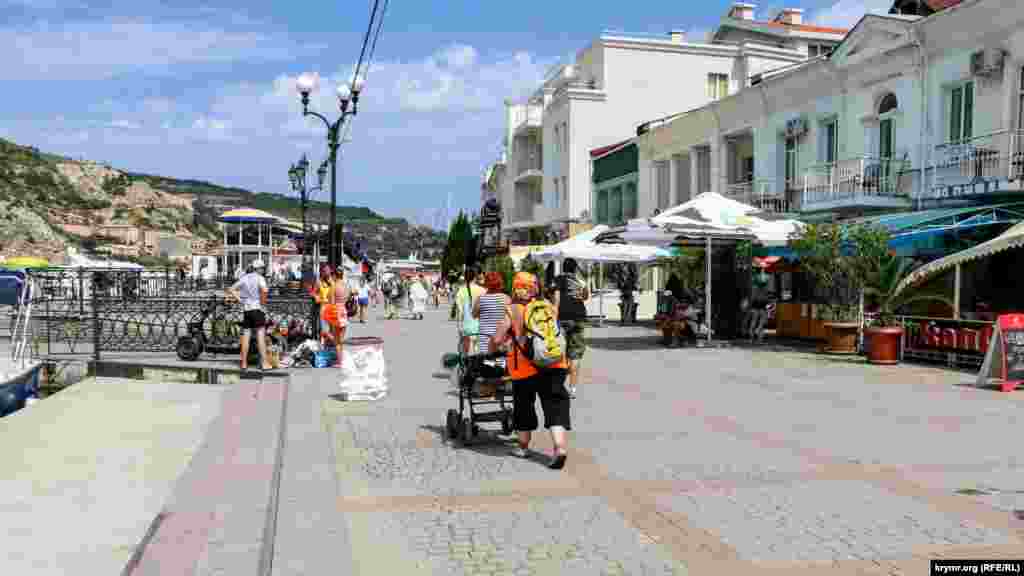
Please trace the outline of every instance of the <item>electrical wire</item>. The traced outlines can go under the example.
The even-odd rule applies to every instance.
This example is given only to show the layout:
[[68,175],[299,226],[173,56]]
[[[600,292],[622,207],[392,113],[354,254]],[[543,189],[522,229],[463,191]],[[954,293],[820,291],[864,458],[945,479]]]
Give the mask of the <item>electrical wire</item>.
[[[389,4],[389,0],[384,0],[382,7],[380,11],[380,16],[377,20],[372,42],[370,46],[369,56],[366,60],[363,75],[364,83],[368,80],[369,75],[378,42],[382,32],[384,19]],[[352,118],[344,125],[344,132],[342,136],[342,143],[346,140],[350,133],[352,125]],[[357,74],[359,69],[359,65],[356,66]],[[361,55],[360,62],[363,60]],[[373,23],[371,20],[371,28]]]
[[357,77],[363,64],[366,55],[366,51],[369,44],[371,34],[373,30],[373,25],[376,18],[379,6],[379,0],[374,0],[368,25],[360,52],[360,55],[353,73],[352,81],[350,85],[354,85]]

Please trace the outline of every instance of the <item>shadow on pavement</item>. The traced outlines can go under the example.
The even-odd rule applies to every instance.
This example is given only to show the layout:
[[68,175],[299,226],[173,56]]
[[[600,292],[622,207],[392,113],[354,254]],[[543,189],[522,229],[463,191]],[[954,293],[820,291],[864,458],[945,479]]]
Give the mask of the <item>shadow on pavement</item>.
[[586,341],[588,347],[600,350],[632,351],[637,350],[644,350],[664,348],[660,335],[652,336],[647,337],[635,336],[628,337],[606,338],[588,338]]
[[[443,444],[448,446],[452,449],[468,450],[485,456],[518,459],[512,454],[512,450],[515,446],[515,436],[506,437],[494,430],[483,429],[473,442],[467,445],[456,440],[448,440],[444,426],[432,425],[420,425],[420,429],[435,433],[442,440]],[[548,459],[544,454],[531,451],[530,456],[525,459],[546,467]]]

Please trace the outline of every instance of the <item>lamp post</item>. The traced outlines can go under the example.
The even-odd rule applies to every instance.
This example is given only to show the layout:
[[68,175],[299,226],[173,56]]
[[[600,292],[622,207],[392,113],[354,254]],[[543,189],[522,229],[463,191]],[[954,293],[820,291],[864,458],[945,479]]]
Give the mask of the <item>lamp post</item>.
[[304,154],[299,162],[291,166],[288,171],[289,177],[293,190],[300,194],[301,202],[301,213],[303,236],[303,256],[307,256],[310,235],[307,220],[307,216],[308,192],[316,190],[322,190],[327,175],[328,165],[327,159],[323,161],[317,170],[318,185],[307,189],[306,182],[306,176],[309,165],[308,160]]
[[318,88],[319,78],[316,74],[304,73],[297,80],[296,84],[301,97],[303,109],[303,116],[313,116],[319,118],[327,126],[328,150],[328,161],[330,166],[331,186],[331,198],[329,230],[329,262],[332,267],[336,267],[340,262],[337,246],[336,224],[337,220],[337,196],[336,175],[337,155],[340,144],[340,132],[346,118],[356,115],[359,96],[363,88],[364,81],[361,75],[356,75],[351,84],[342,84],[338,86],[337,93],[341,114],[334,123],[318,112],[309,110],[309,94]]

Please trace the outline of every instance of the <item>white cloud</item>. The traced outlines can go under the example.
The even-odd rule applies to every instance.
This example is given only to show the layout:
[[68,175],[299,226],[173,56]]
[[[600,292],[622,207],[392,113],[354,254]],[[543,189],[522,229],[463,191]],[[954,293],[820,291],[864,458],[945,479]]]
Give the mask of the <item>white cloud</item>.
[[225,142],[232,140],[231,127],[231,123],[221,119],[213,118],[206,116],[201,116],[193,121],[192,128],[196,137],[210,141],[219,142]]
[[821,25],[848,28],[852,28],[866,13],[887,13],[892,6],[892,0],[839,0],[830,6],[816,11],[812,15],[812,22]]
[[317,46],[302,45],[280,36],[255,32],[231,31],[199,22],[151,22],[136,20],[65,22],[54,24],[42,20],[27,28],[0,28],[0,54],[10,55],[0,69],[0,80],[85,80],[106,79],[137,71],[152,73],[182,64],[225,63],[240,61],[271,61],[295,58],[319,49]]
[[107,127],[118,129],[127,130],[137,130],[142,128],[141,124],[131,121],[122,119],[118,119],[111,122],[107,124]]

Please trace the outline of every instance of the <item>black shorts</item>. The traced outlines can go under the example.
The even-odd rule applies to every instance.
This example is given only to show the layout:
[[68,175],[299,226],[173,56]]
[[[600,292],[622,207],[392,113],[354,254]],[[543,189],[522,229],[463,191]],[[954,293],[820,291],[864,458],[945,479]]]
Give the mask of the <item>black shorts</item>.
[[245,329],[251,329],[253,330],[263,328],[266,323],[266,318],[265,313],[261,310],[257,309],[257,310],[244,311],[242,326]]
[[567,430],[571,429],[570,416],[570,397],[565,385],[567,371],[563,369],[549,369],[529,378],[512,382],[513,398],[513,424],[516,431],[532,431],[538,429],[538,418],[535,405],[538,396],[544,413],[544,428],[560,426]]

